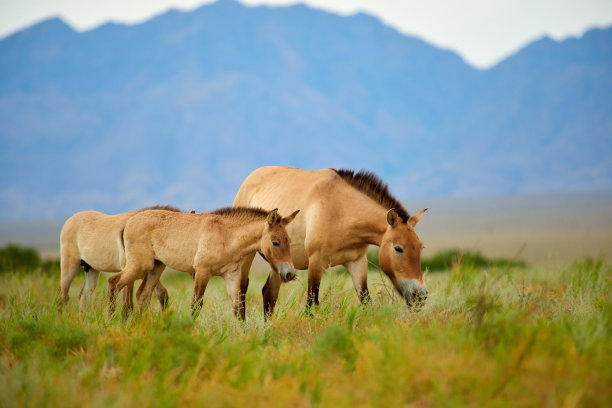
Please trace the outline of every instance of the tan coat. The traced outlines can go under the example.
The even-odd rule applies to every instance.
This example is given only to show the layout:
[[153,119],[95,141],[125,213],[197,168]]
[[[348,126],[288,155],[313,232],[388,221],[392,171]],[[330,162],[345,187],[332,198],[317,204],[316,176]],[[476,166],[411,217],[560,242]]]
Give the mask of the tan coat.
[[[88,298],[95,288],[101,271],[108,272],[119,272],[125,263],[125,255],[122,240],[122,233],[128,219],[143,209],[116,215],[109,215],[94,211],[85,211],[74,214],[63,225],[60,236],[61,273],[60,294],[60,304],[66,303],[69,298],[68,292],[74,278],[82,265],[86,273],[85,283],[79,295],[79,304],[82,312],[84,309]],[[167,292],[161,283],[156,288],[156,292],[163,307],[167,301]],[[125,290],[125,306],[129,309],[133,308],[132,297],[133,284]],[[162,208],[180,211],[170,206],[156,206],[147,208]]]
[[[391,196],[386,185],[372,173],[325,169],[313,171],[284,167],[263,167],[254,171],[245,179],[234,200],[234,206],[278,206],[280,212],[295,208],[302,210],[300,217],[287,228],[292,243],[291,252],[295,268],[308,270],[308,304],[318,303],[318,290],[323,269],[337,265],[344,265],[348,270],[361,301],[368,301],[367,275],[368,265],[366,252],[370,244],[380,246],[380,265],[410,306],[427,295],[420,266],[420,256],[422,245],[414,229],[425,210],[410,217],[398,200]],[[263,290],[265,314],[272,313],[281,282],[271,274]],[[243,266],[250,269],[250,261]]]
[[294,268],[291,262],[289,240],[285,227],[296,217],[297,211],[285,219],[278,214],[277,210],[267,211],[251,208],[227,208],[210,213],[188,214],[157,210],[145,211],[131,217],[127,223],[123,234],[125,245],[126,263],[121,272],[108,280],[112,314],[115,292],[138,279],[148,278],[138,299],[141,310],[149,299],[152,288],[158,282],[164,265],[194,275],[195,284],[192,305],[194,315],[198,313],[208,280],[215,275],[221,276],[225,279],[235,315],[240,318],[245,319],[244,298],[248,284],[248,273],[243,275],[242,264],[247,257],[258,252],[263,252],[278,279],[291,279],[294,275]]

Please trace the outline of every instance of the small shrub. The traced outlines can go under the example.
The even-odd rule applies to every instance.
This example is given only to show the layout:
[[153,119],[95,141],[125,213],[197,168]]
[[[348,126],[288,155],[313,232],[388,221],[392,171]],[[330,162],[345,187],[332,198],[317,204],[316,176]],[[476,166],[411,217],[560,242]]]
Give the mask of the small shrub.
[[0,272],[4,273],[6,272],[18,270],[31,270],[41,266],[41,258],[38,252],[34,249],[13,244],[10,244],[5,247],[0,249]]
[[[431,272],[451,270],[456,263],[462,266],[472,268],[489,268],[496,267],[503,268],[511,265],[516,267],[525,268],[526,266],[525,262],[521,260],[514,261],[503,258],[487,258],[477,251],[465,251],[458,249],[449,249],[437,253],[431,257],[421,259],[421,267],[424,271],[426,269]],[[379,269],[378,250],[373,250],[368,252],[367,256],[370,269]]]
[[60,268],[60,259],[51,259],[43,260],[37,250],[30,247],[26,247],[14,244],[10,244],[0,249],[0,273],[14,272],[21,273],[28,273],[38,271],[47,274],[59,274]]
[[60,261],[59,259],[47,259],[42,261],[40,268],[42,272],[48,275],[59,275],[61,270]]
[[490,268],[494,267],[501,268],[512,266],[524,268],[526,266],[524,261],[520,260],[514,261],[503,258],[487,258],[477,251],[464,251],[457,249],[451,249],[439,252],[432,257],[423,259],[421,263],[423,269],[427,268],[431,271],[442,271],[452,269],[454,265],[459,264],[463,267],[476,268]]

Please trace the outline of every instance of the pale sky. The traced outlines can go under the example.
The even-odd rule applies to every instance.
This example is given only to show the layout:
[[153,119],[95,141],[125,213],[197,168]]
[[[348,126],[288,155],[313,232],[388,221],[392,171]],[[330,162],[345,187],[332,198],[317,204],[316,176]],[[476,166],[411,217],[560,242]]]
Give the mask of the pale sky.
[[[262,5],[284,5],[305,3],[312,7],[345,15],[361,11],[371,14],[403,33],[416,36],[434,45],[455,51],[471,64],[483,68],[489,67],[517,51],[528,43],[546,35],[558,40],[581,35],[590,28],[612,26],[612,0],[306,0],[302,1],[282,0],[239,0],[244,4],[251,6]],[[0,0],[0,38],[50,17],[59,16],[78,31],[88,30],[109,21],[131,24],[142,22],[171,8],[190,10],[214,1],[208,0]]]

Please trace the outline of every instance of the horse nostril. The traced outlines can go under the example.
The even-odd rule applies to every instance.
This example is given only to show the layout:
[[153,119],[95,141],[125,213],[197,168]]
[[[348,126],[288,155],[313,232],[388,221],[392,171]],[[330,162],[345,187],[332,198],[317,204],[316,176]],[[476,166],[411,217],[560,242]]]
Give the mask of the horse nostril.
[[296,275],[294,273],[290,272],[289,271],[286,275],[286,279],[289,281],[294,279]]
[[425,287],[420,293],[419,295],[420,299],[425,300],[427,299],[428,295],[428,291]]

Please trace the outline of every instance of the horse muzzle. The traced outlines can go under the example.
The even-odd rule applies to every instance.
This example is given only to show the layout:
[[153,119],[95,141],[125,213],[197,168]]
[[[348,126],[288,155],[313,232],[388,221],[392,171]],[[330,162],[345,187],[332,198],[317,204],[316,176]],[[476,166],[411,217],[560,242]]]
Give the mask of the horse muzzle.
[[407,279],[399,281],[397,288],[404,298],[408,307],[417,309],[424,306],[426,300],[428,296],[428,291],[426,287],[419,282],[413,279]]
[[293,265],[287,262],[283,263],[279,266],[279,271],[280,277],[282,282],[288,282],[294,280],[296,277],[295,269]]

